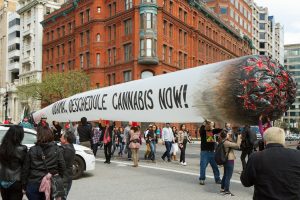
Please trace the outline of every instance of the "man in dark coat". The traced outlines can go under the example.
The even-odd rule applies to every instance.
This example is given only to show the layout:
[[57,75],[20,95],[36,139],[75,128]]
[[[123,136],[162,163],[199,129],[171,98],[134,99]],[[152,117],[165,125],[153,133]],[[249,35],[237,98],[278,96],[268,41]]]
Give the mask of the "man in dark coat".
[[254,191],[253,200],[272,200],[276,199],[293,200],[300,199],[300,151],[293,149],[285,148],[285,134],[283,129],[276,127],[271,127],[264,132],[264,139],[267,145],[265,150],[251,154],[245,169],[241,175],[241,182],[246,187],[254,186]]

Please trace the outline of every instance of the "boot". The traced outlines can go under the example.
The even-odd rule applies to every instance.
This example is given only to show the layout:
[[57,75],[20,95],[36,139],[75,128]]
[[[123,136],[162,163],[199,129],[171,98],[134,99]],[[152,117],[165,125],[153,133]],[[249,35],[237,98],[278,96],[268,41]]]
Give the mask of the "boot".
[[178,161],[176,157],[176,155],[172,156],[174,157],[174,161]]

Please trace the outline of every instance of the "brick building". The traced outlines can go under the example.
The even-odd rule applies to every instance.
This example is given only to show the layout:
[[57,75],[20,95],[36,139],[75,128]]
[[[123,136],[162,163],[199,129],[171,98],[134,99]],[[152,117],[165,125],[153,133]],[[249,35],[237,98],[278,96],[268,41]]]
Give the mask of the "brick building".
[[88,0],[74,0],[66,3],[58,10],[46,16],[42,24],[44,28],[43,39],[43,73],[60,72],[71,70],[84,70],[90,75],[92,88],[96,88],[161,74],[241,56],[251,54],[250,41],[242,37],[208,9],[200,1],[194,0],[183,1],[175,0],[102,0],[98,1]]
[[252,38],[252,12],[251,3],[247,0],[232,0],[228,1],[224,0],[203,0],[210,9],[217,14],[225,21],[233,27],[238,31],[243,34],[250,38]]

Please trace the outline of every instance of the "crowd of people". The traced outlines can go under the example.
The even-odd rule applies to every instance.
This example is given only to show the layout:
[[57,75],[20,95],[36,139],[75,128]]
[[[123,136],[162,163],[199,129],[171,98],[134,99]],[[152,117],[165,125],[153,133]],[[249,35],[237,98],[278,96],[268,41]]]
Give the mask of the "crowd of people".
[[[180,155],[179,164],[187,166],[185,155],[187,143],[191,142],[191,136],[184,123],[178,129],[167,122],[162,129],[152,123],[144,130],[135,122],[128,123],[125,127],[117,127],[114,122],[105,120],[98,122],[88,122],[87,117],[82,117],[79,123],[68,123],[63,126],[56,121],[49,125],[44,115],[38,124],[32,126],[26,118],[18,125],[11,126],[2,141],[0,148],[0,182],[2,199],[22,199],[24,191],[30,200],[44,199],[46,192],[40,188],[48,184],[44,183],[46,174],[63,176],[65,193],[62,199],[66,199],[72,184],[72,165],[75,154],[73,143],[76,143],[91,148],[96,157],[99,148],[103,148],[105,157],[105,164],[110,164],[113,156],[123,157],[125,153],[128,159],[133,161],[133,167],[138,167],[139,157],[139,150],[144,141],[146,148],[144,159],[155,163],[157,158],[156,153],[156,144],[163,144],[166,149],[160,159],[167,162],[177,161],[177,154],[180,149]],[[206,169],[209,163],[213,171],[215,184],[220,184],[220,194],[226,196],[235,196],[230,190],[230,181],[232,177],[236,158],[235,151],[238,149],[242,151],[240,159],[242,163],[241,182],[245,187],[255,186],[254,199],[300,199],[300,194],[296,188],[300,186],[300,151],[284,148],[285,142],[285,135],[284,130],[271,126],[270,120],[266,118],[263,124],[263,116],[260,116],[258,125],[264,140],[258,141],[248,125],[238,129],[233,127],[227,122],[223,128],[216,128],[214,122],[206,120],[198,130],[201,141],[199,184],[205,186],[206,174]],[[21,144],[24,136],[23,128],[35,128],[37,132],[37,141],[34,146],[29,149]],[[223,145],[226,159],[223,165],[223,177],[221,178],[219,168],[216,162],[217,145]],[[56,145],[55,141],[61,141],[61,146]],[[294,186],[288,186],[290,181],[294,182]],[[281,165],[277,164],[279,160],[283,161]],[[289,198],[283,196],[288,194]],[[245,161],[248,155],[248,162]]]

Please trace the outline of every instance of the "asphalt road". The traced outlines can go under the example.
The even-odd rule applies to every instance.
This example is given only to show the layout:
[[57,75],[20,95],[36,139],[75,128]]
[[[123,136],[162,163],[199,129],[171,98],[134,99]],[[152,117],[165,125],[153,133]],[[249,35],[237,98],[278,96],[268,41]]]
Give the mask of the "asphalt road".
[[[231,197],[224,197],[219,194],[220,186],[214,183],[212,171],[209,165],[207,169],[207,178],[205,187],[198,184],[199,182],[200,144],[190,144],[187,148],[187,166],[182,166],[177,162],[166,163],[160,158],[165,149],[162,145],[157,145],[157,163],[143,160],[145,145],[141,146],[139,168],[132,168],[132,162],[125,158],[115,157],[110,165],[103,163],[104,159],[103,150],[98,151],[96,168],[93,172],[85,173],[83,177],[73,182],[73,185],[68,199],[73,200],[96,200],[100,199],[111,200],[122,199],[129,200],[151,200],[155,199],[164,200],[178,199],[191,200],[202,200],[210,199],[215,200],[229,198],[243,200],[252,200],[253,188],[246,188],[242,186],[239,180],[239,173],[241,170],[241,164],[239,160],[236,160],[235,169],[231,185],[231,191],[237,196]],[[220,168],[221,175],[224,169]],[[238,158],[241,152],[237,152]]]

